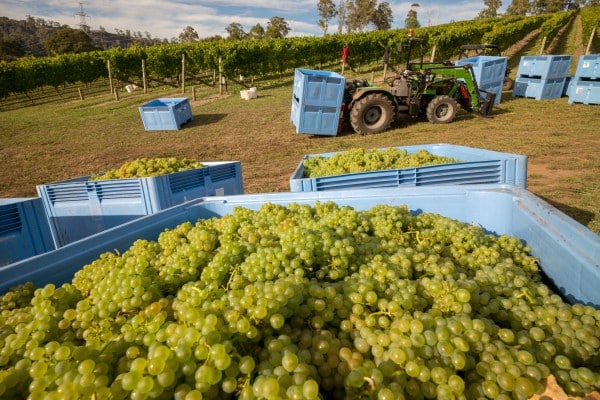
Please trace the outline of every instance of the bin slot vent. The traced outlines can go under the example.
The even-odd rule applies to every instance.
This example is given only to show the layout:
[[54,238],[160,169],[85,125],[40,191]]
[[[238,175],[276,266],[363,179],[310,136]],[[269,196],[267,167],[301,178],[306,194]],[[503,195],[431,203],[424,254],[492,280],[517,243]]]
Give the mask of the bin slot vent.
[[21,220],[19,210],[16,204],[14,205],[9,205],[0,207],[0,234],[2,234],[14,231],[21,231]]
[[78,201],[84,201],[88,199],[88,195],[86,187],[83,185],[67,185],[63,186],[52,186],[47,188],[48,199],[53,203],[59,202]]
[[115,184],[111,184],[111,183],[99,185],[97,188],[97,195],[99,200],[118,199],[123,199],[134,198],[138,199],[142,197],[142,191],[138,180],[133,180],[130,182],[124,182],[122,181]]
[[224,165],[211,166],[211,181],[216,182],[230,179],[236,177],[236,166],[233,164],[222,164]]
[[205,185],[205,167],[188,171],[184,173],[169,175],[169,184],[170,188],[173,193],[183,191],[191,188],[204,187]]

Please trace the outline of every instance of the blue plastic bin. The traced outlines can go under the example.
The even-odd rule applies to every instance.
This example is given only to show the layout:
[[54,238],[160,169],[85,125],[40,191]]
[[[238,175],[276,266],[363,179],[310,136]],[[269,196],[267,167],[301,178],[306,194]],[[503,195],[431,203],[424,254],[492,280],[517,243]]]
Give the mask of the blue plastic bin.
[[47,252],[55,249],[48,221],[40,198],[2,198],[0,201],[0,266],[11,264],[15,262],[29,257]]
[[568,102],[570,104],[574,103],[593,104],[600,104],[600,80],[596,80],[574,79],[571,83],[568,92],[569,99]]
[[468,223],[480,225],[489,232],[497,235],[506,234],[518,237],[532,248],[532,254],[539,259],[542,270],[568,300],[600,307],[600,237],[585,227],[531,193],[515,185],[492,185],[462,186],[453,185],[447,186],[410,188],[406,187],[381,190],[366,189],[351,191],[334,191],[326,193],[276,193],[206,198],[188,202],[130,222],[47,253],[0,268],[0,293],[17,284],[30,281],[39,286],[52,282],[58,284],[71,281],[74,273],[106,252],[126,251],[136,239],[155,240],[160,232],[186,221],[195,221],[200,218],[218,217],[231,213],[234,208],[240,206],[256,209],[268,202],[276,204],[288,204],[292,202],[314,205],[316,201],[330,201],[360,209],[367,209],[379,204],[396,205],[407,205],[412,213],[433,212]]
[[569,71],[572,59],[572,56],[568,55],[539,55],[537,56],[523,56],[522,55],[517,73],[517,77],[525,77],[536,78],[546,80],[565,78]]
[[507,66],[507,57],[501,56],[477,56],[458,60],[455,64],[463,66],[468,64],[472,64],[473,71],[479,88],[491,92],[496,93],[495,102],[496,105],[500,103],[502,95],[503,84]]
[[296,128],[296,133],[332,136],[337,135],[345,87],[345,77],[334,72],[304,69],[297,68],[295,71],[290,119]]
[[516,79],[514,85],[512,95],[514,97],[520,97],[533,98],[538,100],[553,99],[562,97],[565,85],[566,77],[551,79],[544,79],[529,77],[525,77],[521,76]]
[[186,123],[192,120],[191,107],[188,98],[158,98],[147,103],[139,107],[139,111],[144,125],[145,130],[149,131],[158,130],[178,130]]
[[338,152],[305,155],[298,165],[290,178],[290,192],[304,192],[394,187],[460,184],[513,184],[525,188],[527,176],[527,156],[447,144],[430,144],[427,145],[399,146],[395,148],[405,150],[409,153],[414,153],[420,150],[425,150],[437,156],[450,157],[461,160],[461,162],[411,168],[353,173],[330,176],[308,178],[304,177],[304,160],[315,156],[330,157]]
[[228,162],[202,162],[205,167],[154,177],[90,181],[88,176],[64,181],[36,186],[48,218],[54,242],[57,248],[99,232],[193,199],[205,196],[243,194],[243,186],[241,164],[238,160]]
[[600,79],[600,54],[589,54],[580,56],[577,67],[575,75],[580,78]]

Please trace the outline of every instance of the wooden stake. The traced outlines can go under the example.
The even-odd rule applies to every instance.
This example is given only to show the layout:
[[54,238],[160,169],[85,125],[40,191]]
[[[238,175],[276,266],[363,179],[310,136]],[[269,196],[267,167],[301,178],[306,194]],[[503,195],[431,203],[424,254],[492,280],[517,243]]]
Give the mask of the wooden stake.
[[119,101],[119,94],[117,88],[113,88],[115,99],[117,101]]
[[196,99],[196,87],[194,86],[192,86],[192,99],[195,103]]
[[219,94],[222,95],[223,93],[223,84],[222,67],[222,59],[223,58],[219,57]]
[[112,75],[111,66],[110,60],[107,60],[108,77],[109,81],[110,93],[113,93],[114,91],[112,79]]
[[435,58],[436,50],[436,45],[434,45],[432,50],[431,59],[430,57],[430,62],[434,62]]
[[181,75],[182,89],[182,93],[185,93],[185,53],[183,53],[182,56],[181,65],[182,63],[181,70]]
[[143,86],[143,91],[145,95],[147,92],[147,81],[146,74],[145,61],[146,60],[142,59],[142,68]]
[[591,47],[593,40],[596,34],[596,27],[594,27],[592,31],[586,48],[585,55],[591,54],[590,53]]
[[80,100],[84,100],[84,96],[83,92],[81,88],[78,88],[78,92],[79,94]]
[[541,46],[540,50],[539,55],[543,55],[545,48],[545,46],[547,38],[548,37],[544,36]]

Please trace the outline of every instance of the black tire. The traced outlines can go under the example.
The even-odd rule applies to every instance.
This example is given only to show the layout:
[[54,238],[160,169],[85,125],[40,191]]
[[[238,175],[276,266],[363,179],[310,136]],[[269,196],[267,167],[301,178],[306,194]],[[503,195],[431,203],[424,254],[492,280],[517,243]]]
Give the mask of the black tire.
[[384,95],[380,93],[375,93],[367,95],[359,100],[354,104],[350,113],[350,121],[354,131],[361,134],[370,134],[379,133],[389,129],[393,121],[394,113],[394,108],[390,100]]
[[514,85],[514,81],[513,79],[509,77],[505,77],[503,83],[503,91],[508,91],[512,89]]
[[428,121],[435,124],[440,124],[449,123],[453,121],[456,115],[458,107],[456,100],[446,95],[441,95],[432,99],[428,105],[426,113]]

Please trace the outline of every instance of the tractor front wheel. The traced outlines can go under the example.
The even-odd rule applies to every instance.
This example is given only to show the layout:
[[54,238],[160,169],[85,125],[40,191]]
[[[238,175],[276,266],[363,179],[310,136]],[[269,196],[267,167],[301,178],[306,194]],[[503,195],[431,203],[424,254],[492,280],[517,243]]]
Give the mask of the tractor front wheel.
[[361,134],[371,134],[383,132],[390,127],[394,116],[394,109],[390,100],[384,95],[380,93],[375,93],[367,95],[359,100],[354,104],[350,113],[350,121],[354,131]]
[[456,100],[446,95],[442,95],[436,97],[431,100],[427,107],[426,115],[428,120],[432,123],[437,124],[450,123],[455,117],[457,112],[458,106]]

